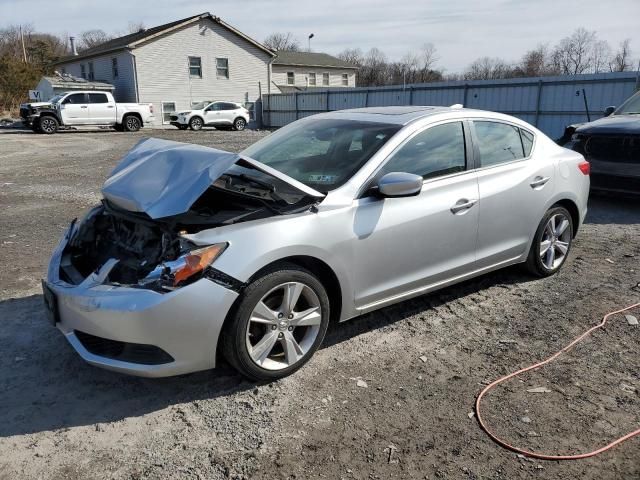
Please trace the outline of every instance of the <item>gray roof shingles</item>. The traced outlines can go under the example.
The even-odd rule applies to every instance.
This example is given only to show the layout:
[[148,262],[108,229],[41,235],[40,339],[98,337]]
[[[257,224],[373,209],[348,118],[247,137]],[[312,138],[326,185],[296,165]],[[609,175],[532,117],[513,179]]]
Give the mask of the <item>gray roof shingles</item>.
[[357,66],[345,61],[325,53],[313,52],[304,52],[278,51],[277,56],[273,63],[275,65],[298,66],[330,67],[339,68],[357,69]]

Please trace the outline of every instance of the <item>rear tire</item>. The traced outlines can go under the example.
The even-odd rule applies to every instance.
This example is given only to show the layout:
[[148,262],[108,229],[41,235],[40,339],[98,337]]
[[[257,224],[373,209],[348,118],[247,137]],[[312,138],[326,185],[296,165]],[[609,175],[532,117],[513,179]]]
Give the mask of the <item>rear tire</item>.
[[48,115],[40,118],[38,122],[38,126],[36,131],[46,134],[53,134],[57,132],[59,127],[59,123],[57,119],[53,116]]
[[318,279],[308,271],[292,264],[284,264],[265,273],[246,287],[223,329],[221,341],[222,352],[227,361],[243,375],[253,380],[264,381],[276,380],[291,374],[303,366],[321,345],[329,323],[329,299],[325,289]]
[[565,262],[569,254],[573,238],[573,226],[571,214],[564,207],[556,206],[548,210],[542,219],[536,231],[525,266],[529,272],[539,277],[547,277],[557,273]]
[[190,119],[189,124],[189,128],[193,131],[198,131],[202,129],[204,124],[202,118],[198,117],[194,117]]
[[123,118],[123,122],[122,124],[125,131],[130,132],[135,132],[139,131],[142,125],[140,120],[137,116],[133,115],[128,115]]
[[233,129],[237,131],[241,131],[245,129],[246,125],[246,121],[243,117],[239,117],[234,120],[233,127]]

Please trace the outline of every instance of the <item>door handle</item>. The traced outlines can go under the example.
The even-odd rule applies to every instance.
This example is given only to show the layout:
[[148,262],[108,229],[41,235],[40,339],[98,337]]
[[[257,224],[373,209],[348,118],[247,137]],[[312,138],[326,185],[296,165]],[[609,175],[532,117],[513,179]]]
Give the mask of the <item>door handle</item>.
[[534,189],[544,186],[550,179],[550,177],[546,177],[536,176],[532,182],[531,181],[530,186]]
[[472,207],[476,204],[478,200],[476,199],[461,199],[457,201],[455,205],[451,207],[450,211],[454,214],[470,209]]
[[112,105],[108,105],[107,108],[114,108],[114,106]]
[[81,106],[81,108],[85,109],[89,107],[87,106],[83,106],[85,105]]

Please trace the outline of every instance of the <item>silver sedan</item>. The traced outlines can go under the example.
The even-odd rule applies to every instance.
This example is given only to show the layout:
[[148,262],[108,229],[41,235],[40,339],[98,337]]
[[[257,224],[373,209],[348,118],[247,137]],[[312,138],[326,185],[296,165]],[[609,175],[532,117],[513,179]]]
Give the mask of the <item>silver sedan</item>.
[[52,257],[43,289],[48,315],[83,359],[96,366],[142,376],[166,376],[213,368],[221,356],[247,377],[266,381],[290,374],[307,362],[321,344],[330,321],[341,321],[513,264],[523,263],[534,276],[551,276],[563,266],[587,209],[589,165],[580,154],[563,148],[526,122],[502,114],[457,108],[411,106],[346,110],[308,117],[280,129],[239,154],[157,139],[143,140],[128,153],[103,185],[103,202],[69,227]]

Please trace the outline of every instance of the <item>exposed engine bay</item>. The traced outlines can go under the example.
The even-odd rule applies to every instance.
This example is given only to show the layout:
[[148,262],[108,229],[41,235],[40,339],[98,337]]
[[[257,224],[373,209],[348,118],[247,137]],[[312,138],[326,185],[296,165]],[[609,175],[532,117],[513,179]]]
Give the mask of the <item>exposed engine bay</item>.
[[[148,287],[161,286],[158,282],[163,279],[163,273],[170,274],[170,270],[156,267],[176,262],[185,255],[199,247],[181,236],[206,229],[269,217],[280,214],[293,213],[307,210],[312,202],[306,201],[281,210],[261,199],[231,192],[224,192],[212,185],[188,211],[180,215],[159,219],[152,219],[143,213],[125,211],[105,200],[90,211],[80,223],[63,252],[61,264],[61,278],[70,284],[79,284],[111,259],[118,261],[108,273],[107,283],[122,285],[135,285]],[[171,287],[171,282],[160,283]]]
[[59,277],[67,283],[78,285],[93,274],[101,274],[103,283],[155,289],[159,291],[168,291],[200,278],[209,266],[226,248],[227,243],[205,246],[193,244],[184,236],[205,230],[274,216],[303,212],[310,209],[322,195],[257,162],[226,152],[154,139],[142,141],[130,151],[104,184],[102,203],[94,208],[74,227],[62,254]]

